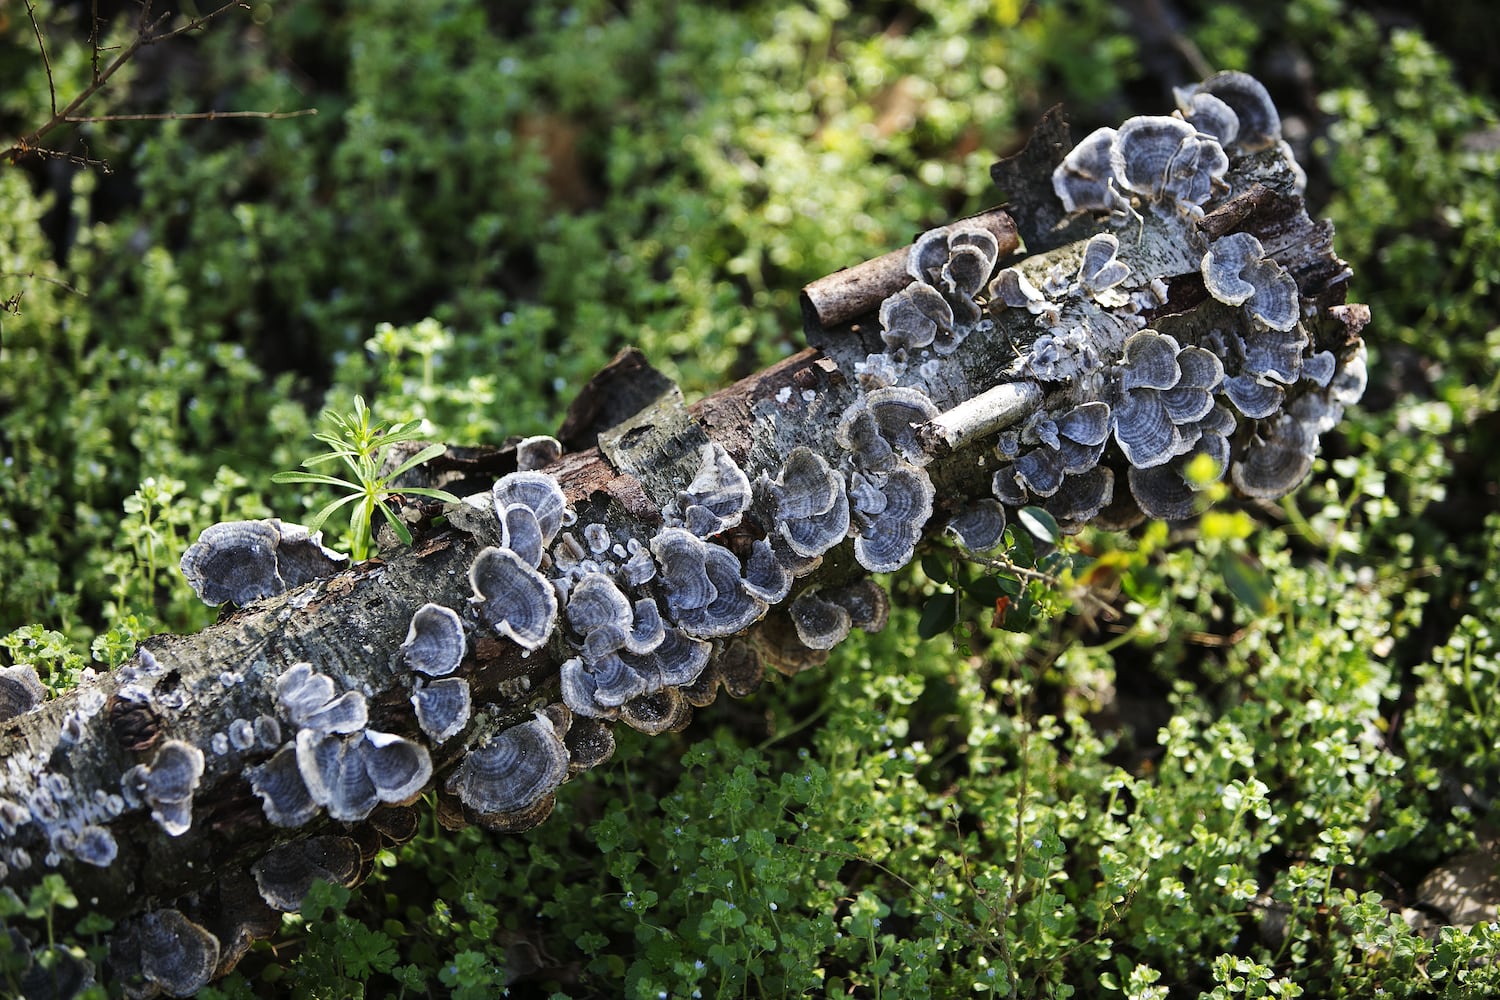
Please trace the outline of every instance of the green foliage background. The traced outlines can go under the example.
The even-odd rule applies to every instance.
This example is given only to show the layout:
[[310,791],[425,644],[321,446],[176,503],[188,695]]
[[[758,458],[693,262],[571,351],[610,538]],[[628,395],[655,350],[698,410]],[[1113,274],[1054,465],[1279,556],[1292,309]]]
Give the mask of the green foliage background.
[[[1332,434],[1308,486],[1280,506],[1225,506],[1197,522],[1079,538],[1050,585],[1031,585],[1024,633],[991,627],[974,571],[941,554],[892,581],[900,609],[887,632],[846,642],[827,667],[704,711],[684,734],[623,740],[613,763],[566,786],[553,819],[523,838],[425,832],[358,892],[324,891],[208,996],[716,996],[1485,996],[1500,988],[1495,923],[1411,929],[1420,879],[1448,857],[1493,844],[1500,761],[1500,655],[1496,641],[1500,396],[1500,124],[1475,3],[1421,25],[1334,0],[1268,4],[1186,3],[1175,44],[1110,2],[714,3],[489,5],[476,0],[376,0],[360,4],[262,2],[132,62],[89,113],[318,108],[316,118],[83,124],[58,133],[61,148],[108,163],[112,172],[55,159],[0,168],[0,575],[0,663],[31,662],[54,689],[120,661],[141,636],[210,622],[175,570],[182,550],[203,526],[226,517],[305,516],[327,498],[268,484],[307,453],[318,410],[365,394],[382,420],[427,420],[432,438],[474,444],[554,429],[570,396],[618,347],[631,342],[698,396],[797,347],[796,289],[815,277],[902,244],[918,231],[997,201],[987,174],[1053,100],[1065,100],[1079,130],[1169,107],[1169,85],[1197,77],[1189,55],[1266,80],[1354,275],[1351,298],[1372,305],[1370,393]],[[0,132],[21,134],[48,116],[48,83],[24,12],[0,12]],[[81,5],[38,5],[59,97],[88,80],[87,16]],[[916,609],[952,592],[954,631],[920,640]],[[99,959],[104,922],[84,920],[69,943]],[[53,885],[29,915],[79,908]],[[1107,628],[1090,611],[1100,599],[1122,616]]]

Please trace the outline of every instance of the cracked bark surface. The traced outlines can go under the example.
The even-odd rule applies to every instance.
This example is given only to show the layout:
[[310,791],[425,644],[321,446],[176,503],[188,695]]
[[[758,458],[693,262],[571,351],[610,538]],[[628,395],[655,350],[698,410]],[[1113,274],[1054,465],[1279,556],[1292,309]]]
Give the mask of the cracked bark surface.
[[[475,715],[459,737],[433,747],[417,727],[400,650],[413,610],[428,602],[464,609],[472,593],[467,570],[482,549],[501,544],[500,525],[490,511],[421,503],[403,511],[415,538],[410,548],[385,540],[382,557],[226,614],[200,634],[152,636],[123,667],[0,726],[0,799],[35,804],[50,796],[59,813],[81,815],[112,834],[119,854],[102,867],[60,853],[36,820],[0,829],[5,885],[23,895],[47,872],[61,872],[88,908],[117,919],[165,908],[177,908],[220,940],[217,976],[228,971],[253,938],[272,933],[280,917],[261,901],[250,869],[275,847],[322,837],[359,848],[348,882],[358,881],[379,846],[409,838],[416,828],[413,805],[383,806],[361,823],[341,825],[322,815],[295,830],[270,825],[243,772],[272,757],[274,744],[216,754],[206,748],[236,721],[278,715],[274,679],[294,663],[310,662],[342,689],[364,692],[371,727],[427,745],[437,789],[470,747],[559,701],[560,639],[531,654],[491,633],[476,633],[459,673],[471,683]],[[876,318],[881,300],[910,281],[902,250],[813,283],[803,298],[809,348],[691,405],[636,352],[626,351],[578,393],[559,435],[571,450],[545,470],[558,479],[581,524],[598,520],[645,543],[661,525],[663,509],[694,476],[703,444],[718,442],[751,479],[775,476],[793,447],[806,447],[836,463],[835,429],[842,414],[865,394],[855,367],[884,348]],[[1205,293],[1196,257],[1168,239],[1184,224],[1200,242],[1238,229],[1253,233],[1298,282],[1315,350],[1352,351],[1368,313],[1343,303],[1347,270],[1333,253],[1330,227],[1311,220],[1287,177],[1266,157],[1237,166],[1233,195],[1196,222],[1145,220],[1138,245],[1167,275],[1168,296],[1147,317],[1155,328],[1194,341],[1235,320]],[[1065,125],[1049,114],[1027,150],[995,171],[1027,225],[1028,269],[1076,268],[1083,240],[1101,227],[1082,218],[1065,219],[1048,201],[1050,169],[1069,148]],[[126,770],[147,761],[166,739],[204,748],[205,769],[193,798],[191,828],[170,837],[141,805],[108,816]],[[1038,332],[1001,316],[990,332],[973,334],[933,373],[928,394],[944,411],[1002,382],[1024,379],[1014,364]],[[846,539],[753,628],[755,643],[717,642],[718,679],[737,694],[754,683],[754,653],[787,648],[786,604],[807,588],[862,575]],[[928,469],[938,497],[927,531],[937,531],[970,499],[989,496],[998,465],[990,437],[934,458]],[[424,466],[410,484],[438,486],[461,494],[482,492],[515,464],[506,448],[453,448]],[[1001,267],[1018,263],[1015,227],[1006,211],[990,210],[973,220],[998,238]],[[740,551],[771,528],[769,514],[752,506],[743,524],[718,541]],[[462,822],[463,810],[444,792],[441,813],[446,822]],[[1051,383],[1038,398],[1066,399],[1073,388]],[[62,738],[69,713],[81,720],[81,739]],[[1231,442],[1238,455],[1255,429],[1245,425]]]

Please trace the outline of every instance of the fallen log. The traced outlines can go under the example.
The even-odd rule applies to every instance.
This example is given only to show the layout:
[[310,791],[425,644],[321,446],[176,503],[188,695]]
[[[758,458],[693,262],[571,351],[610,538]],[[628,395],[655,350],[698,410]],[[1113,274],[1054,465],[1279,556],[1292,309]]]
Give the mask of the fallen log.
[[[201,634],[150,637],[125,665],[47,703],[21,667],[0,679],[0,883],[20,894],[55,871],[98,913],[117,920],[107,975],[133,996],[186,995],[229,970],[319,879],[358,884],[379,848],[414,835],[419,797],[435,789],[442,823],[520,832],[544,820],[565,780],[609,758],[617,724],[654,734],[680,728],[723,687],[735,696],[755,688],[767,667],[789,673],[820,663],[852,627],[881,628],[887,599],[870,575],[901,569],[928,535],[947,528],[975,550],[997,545],[1008,511],[1040,506],[1066,531],[1193,516],[1216,481],[1247,497],[1281,497],[1308,475],[1319,437],[1364,390],[1363,307],[1344,304],[1348,270],[1333,252],[1331,227],[1307,217],[1298,169],[1260,86],[1241,74],[1220,74],[1184,96],[1178,116],[1136,118],[1071,145],[1059,116],[1049,113],[1026,149],[993,171],[1011,204],[922,234],[910,246],[812,283],[803,294],[808,349],[692,405],[638,354],[627,350],[578,394],[556,442],[535,439],[507,448],[452,448],[413,471],[407,486],[451,490],[464,504],[406,503],[411,546],[382,540],[382,557],[351,566],[302,529],[273,520],[209,527],[182,562],[203,599],[237,607]],[[34,929],[14,925],[12,943],[40,949]]]

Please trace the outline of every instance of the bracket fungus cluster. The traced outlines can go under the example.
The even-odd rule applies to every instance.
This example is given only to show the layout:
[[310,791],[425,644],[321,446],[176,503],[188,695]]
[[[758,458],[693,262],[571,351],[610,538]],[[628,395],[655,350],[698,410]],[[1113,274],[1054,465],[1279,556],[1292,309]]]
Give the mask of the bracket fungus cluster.
[[[78,862],[103,870],[168,842],[188,855],[245,805],[265,820],[215,893],[246,893],[260,919],[296,909],[315,878],[352,886],[368,869],[378,843],[412,836],[415,798],[435,783],[440,821],[519,832],[546,818],[563,781],[611,757],[616,723],[654,734],[680,728],[722,688],[737,696],[753,690],[769,666],[789,674],[821,661],[853,629],[882,629],[890,598],[867,574],[900,570],[935,520],[965,548],[982,553],[1003,544],[1010,508],[1039,504],[1067,531],[1192,516],[1207,485],[1225,479],[1240,496],[1279,498],[1308,475],[1319,440],[1364,391],[1363,308],[1341,304],[1348,273],[1299,199],[1303,181],[1265,89],[1245,74],[1225,73],[1176,92],[1178,111],[1097,130],[1073,147],[1055,130],[995,174],[1039,222],[1022,257],[1010,217],[995,211],[925,232],[906,250],[869,263],[880,280],[836,305],[839,319],[808,326],[817,348],[689,410],[669,383],[595,408],[635,407],[584,435],[599,452],[564,456],[557,438],[524,438],[513,451],[517,469],[483,485],[410,549],[277,601],[246,607],[337,572],[348,563],[305,530],[273,519],[214,525],[183,555],[182,572],[204,602],[241,607],[216,628],[234,637],[211,671],[146,650],[48,715],[45,747],[22,746],[0,765],[0,877]],[[120,922],[109,960],[133,996],[189,994],[238,960],[251,924],[217,923],[196,889],[168,908],[180,869],[153,882],[152,912]],[[0,722],[15,731],[52,707],[34,670],[0,668]],[[116,751],[118,784],[87,790],[48,768],[97,738]],[[150,814],[148,848],[115,838],[113,821],[132,811]],[[193,813],[202,787],[214,787],[219,811]]]
[[308,532],[306,528],[273,519],[221,522],[204,529],[195,543],[185,551],[179,568],[199,598],[212,607],[226,603],[244,605],[338,572],[348,564],[348,558],[321,545],[321,532]]

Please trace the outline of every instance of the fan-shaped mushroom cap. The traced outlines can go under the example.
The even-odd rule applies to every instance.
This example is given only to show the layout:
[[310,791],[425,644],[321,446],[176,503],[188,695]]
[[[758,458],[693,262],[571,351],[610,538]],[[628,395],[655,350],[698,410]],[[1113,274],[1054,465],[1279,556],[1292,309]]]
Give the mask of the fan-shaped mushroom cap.
[[204,603],[215,606],[230,602],[242,604],[284,592],[285,584],[278,572],[275,552],[280,536],[269,519],[218,523],[204,529],[195,543],[184,552],[180,568],[190,586]]
[[851,626],[851,619],[848,611],[840,605],[823,599],[814,591],[805,591],[789,605],[788,611],[800,641],[809,648],[823,650],[830,649],[847,636]]
[[1244,278],[1256,288],[1245,307],[1252,317],[1261,324],[1273,330],[1287,332],[1295,328],[1300,317],[1300,299],[1295,279],[1274,259],[1265,258],[1249,265],[1243,273]]
[[713,599],[701,607],[681,609],[676,616],[677,625],[689,635],[704,639],[728,636],[743,630],[766,613],[767,603],[747,590],[740,576],[740,563],[731,551],[719,545],[704,544],[704,571],[713,589]]
[[477,607],[480,619],[501,635],[510,638],[525,649],[532,650],[540,648],[551,634],[559,611],[557,594],[548,580],[519,556],[507,549],[490,546],[480,552],[470,569],[470,581],[476,595],[470,601]]
[[1173,164],[1184,144],[1195,140],[1196,130],[1182,119],[1165,116],[1138,116],[1126,120],[1119,128],[1110,149],[1110,162],[1116,184],[1122,188],[1152,199],[1160,198],[1171,175]]
[[879,313],[881,335],[889,352],[905,349],[914,350],[931,345],[940,332],[951,331],[954,324],[954,316],[952,308],[940,292],[929,284],[917,282],[895,292],[882,302]]
[[1226,104],[1234,113],[1238,128],[1230,145],[1248,151],[1267,148],[1281,139],[1281,123],[1279,114],[1264,85],[1248,74],[1238,71],[1222,71],[1212,75],[1198,85],[1176,91],[1179,105],[1199,94],[1209,94]]
[[1126,390],[1147,389],[1169,389],[1176,385],[1181,376],[1181,370],[1177,362],[1179,346],[1174,338],[1149,329],[1144,329],[1135,333],[1125,342],[1122,360],[1118,363],[1121,370],[1121,387]]
[[314,882],[320,880],[349,888],[357,882],[361,863],[359,846],[352,838],[324,835],[290,842],[272,849],[250,868],[261,897],[271,907],[282,912],[297,912]]
[[803,519],[828,512],[840,498],[843,491],[842,474],[831,467],[819,454],[804,446],[798,446],[790,452],[776,479],[770,481],[767,488],[775,501],[775,514],[778,519]]
[[179,566],[187,582],[205,603],[214,606],[230,602],[241,606],[338,571],[348,562],[347,557],[321,546],[321,533],[310,533],[304,528],[272,519],[216,523],[203,530],[196,542],[185,551]]
[[1255,286],[1242,275],[1250,265],[1264,258],[1264,249],[1257,237],[1245,232],[1234,232],[1219,238],[1212,243],[1202,259],[1200,269],[1206,289],[1213,298],[1228,305],[1241,306],[1255,293]]
[[1082,210],[1099,211],[1111,211],[1122,201],[1121,197],[1111,186],[1113,171],[1110,159],[1110,152],[1116,137],[1116,129],[1105,127],[1092,132],[1070,151],[1054,171],[1052,177],[1053,188],[1068,213]]
[[619,719],[633,729],[646,735],[658,735],[683,729],[691,719],[691,706],[678,689],[669,687],[645,693],[620,706]]
[[502,546],[516,553],[527,565],[534,568],[540,565],[542,555],[546,544],[538,518],[531,508],[521,502],[507,507],[499,514],[502,530]]
[[643,598],[634,602],[634,622],[630,626],[624,637],[623,648],[634,654],[643,655],[654,650],[664,641],[666,634],[665,624],[661,616],[659,606],[654,598]]
[[1315,441],[1310,439],[1302,424],[1291,416],[1284,413],[1265,435],[1252,440],[1241,459],[1232,464],[1231,478],[1235,486],[1245,495],[1267,499],[1277,499],[1289,493],[1306,477],[1312,466]]
[[503,517],[504,511],[515,504],[521,504],[531,509],[536,516],[545,543],[550,544],[562,527],[573,524],[577,517],[569,507],[560,485],[553,475],[539,471],[519,471],[505,475],[493,485],[492,492],[497,516]]
[[629,600],[610,577],[600,572],[592,572],[585,575],[570,591],[566,612],[569,624],[579,635],[585,635],[607,626],[612,626],[620,630],[622,646],[624,633],[632,625],[632,608]]
[[167,740],[159,746],[150,764],[134,766],[122,776],[122,789],[150,807],[152,816],[170,836],[180,836],[191,827],[191,802],[204,770],[205,760],[203,752],[191,744],[178,740]]
[[550,813],[553,792],[568,774],[569,755],[561,735],[550,718],[539,711],[535,718],[503,731],[467,754],[445,784],[446,790],[456,795],[469,809],[491,820],[509,820],[518,824],[536,825]]
[[1065,532],[1076,533],[1110,503],[1113,498],[1114,473],[1107,466],[1097,466],[1080,474],[1068,475],[1057,492],[1046,503],[1046,509],[1051,513]]
[[295,746],[299,772],[311,798],[326,809],[331,817],[343,822],[352,822],[365,819],[380,801],[375,787],[365,769],[359,746],[362,736],[341,737],[304,728],[297,735]]
[[1159,393],[1158,397],[1173,423],[1181,426],[1193,423],[1205,417],[1213,406],[1213,391],[1221,383],[1224,373],[1222,363],[1217,356],[1201,348],[1190,346],[1179,351],[1176,361],[1183,374],[1176,385]]
[[858,466],[867,470],[884,470],[893,466],[898,455],[914,465],[925,465],[930,459],[915,429],[940,413],[932,400],[919,390],[909,387],[893,386],[871,391],[846,410],[835,433],[835,442],[852,453]]
[[1321,388],[1325,388],[1329,386],[1337,369],[1337,360],[1331,351],[1324,350],[1316,353],[1302,360],[1301,375],[1302,379],[1312,382]]
[[1012,467],[1017,481],[1035,496],[1050,497],[1060,488],[1065,474],[1059,450],[1040,447],[1020,455]]
[[1129,463],[1134,467],[1148,468],[1165,463],[1182,449],[1182,435],[1156,393],[1146,390],[1123,392],[1113,411],[1115,440]]
[[738,525],[751,501],[751,488],[749,478],[719,442],[712,442],[702,447],[699,469],[693,480],[678,498],[686,515],[695,507],[701,509],[696,517],[698,530],[693,532],[705,538]]
[[162,909],[145,914],[132,926],[140,947],[140,969],[145,978],[172,997],[189,997],[208,984],[218,963],[220,947],[216,937],[175,909]]
[[289,716],[296,712],[307,713],[321,707],[334,697],[336,688],[331,678],[315,671],[311,663],[303,661],[292,665],[277,676],[276,683],[276,694],[278,707]]
[[551,436],[539,435],[524,438],[516,444],[517,467],[519,471],[534,471],[551,464],[561,457],[563,450],[561,443]]
[[999,271],[989,286],[989,293],[992,300],[1011,308],[1024,308],[1034,315],[1038,315],[1050,306],[1046,296],[1031,283],[1020,270],[1014,267],[1008,267]]
[[869,633],[881,632],[888,622],[890,613],[890,598],[884,588],[871,578],[861,578],[848,584],[823,588],[817,592],[822,598],[843,607],[848,613],[851,625]]
[[626,655],[625,659],[637,673],[647,678],[648,688],[677,687],[691,684],[696,681],[709,661],[712,645],[708,641],[692,638],[680,629],[668,628],[661,643],[647,655]]
[[656,577],[657,567],[651,553],[648,549],[642,548],[632,553],[620,567],[621,574],[626,584],[632,587],[640,587]]
[[403,804],[418,796],[432,775],[432,764],[427,749],[421,745],[394,734],[365,730],[363,741],[358,744],[364,768],[381,802]]
[[1091,401],[1072,408],[1057,418],[1056,424],[1059,434],[1079,444],[1086,446],[1094,446],[1103,444],[1109,436],[1111,410],[1107,404],[1100,401]]
[[434,603],[426,603],[415,612],[411,620],[405,642],[401,646],[404,660],[409,667],[433,677],[447,676],[459,668],[466,651],[467,641],[460,615],[451,609]]
[[275,826],[288,828],[300,826],[313,818],[318,808],[301,776],[295,747],[290,744],[279,749],[266,763],[246,768],[244,772],[253,792],[261,799],[266,817]]
[[1004,507],[996,500],[983,498],[971,502],[958,514],[949,520],[946,530],[956,538],[963,547],[976,551],[984,551],[997,547],[1003,539],[1006,522]]
[[[777,531],[791,552],[804,559],[816,559],[839,543],[848,534],[850,513],[842,474],[831,468],[820,456],[800,447],[793,451],[778,480],[785,480],[780,487],[774,481],[769,488],[778,505],[774,518]],[[778,559],[788,569],[796,576],[798,567]],[[799,512],[824,505],[821,511],[804,514]],[[810,457],[802,458],[798,452],[805,452]],[[780,506],[784,499],[787,507]]]
[[743,585],[748,592],[768,604],[778,604],[790,591],[793,581],[793,574],[778,562],[770,544],[763,539],[757,539],[752,544],[750,553],[745,562],[743,574]]
[[1181,89],[1177,90],[1180,113],[1198,132],[1212,137],[1225,147],[1232,145],[1239,131],[1239,117],[1227,103],[1210,93],[1200,91],[1189,94]]
[[683,528],[665,527],[653,537],[650,544],[659,566],[659,577],[666,592],[669,610],[675,617],[684,612],[705,606],[715,598],[715,589],[705,569],[706,547],[703,541]]
[[631,667],[620,654],[610,652],[593,661],[571,658],[562,665],[560,672],[564,702],[573,711],[589,717],[610,717],[620,704],[647,691],[647,678]]
[[0,721],[4,721],[26,713],[42,703],[45,698],[46,691],[33,667],[27,663],[13,666],[0,668]]
[[1128,265],[1118,259],[1119,239],[1108,233],[1099,233],[1091,237],[1085,245],[1078,273],[1078,282],[1090,295],[1095,297],[1119,284],[1129,276],[1130,270]]
[[1148,470],[1131,467],[1128,471],[1129,484],[1136,502],[1148,517],[1163,520],[1179,520],[1191,517],[1199,512],[1201,501],[1184,476],[1178,462],[1171,462]]
[[1284,389],[1278,384],[1247,374],[1225,378],[1222,388],[1224,394],[1241,414],[1250,419],[1266,418],[1280,410],[1284,400]]
[[353,733],[363,728],[368,723],[368,710],[366,700],[362,692],[355,690],[349,690],[315,710],[291,717],[291,721],[300,727],[320,732],[343,734]]
[[855,559],[870,572],[891,572],[909,562],[926,521],[931,515],[935,490],[925,470],[913,466],[903,465],[888,473],[880,487],[887,500],[885,509],[860,530],[854,541]]
[[564,741],[569,757],[569,776],[574,775],[598,766],[608,761],[614,753],[615,743],[612,727],[606,722],[596,719],[581,717],[572,720]]

